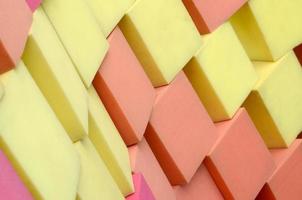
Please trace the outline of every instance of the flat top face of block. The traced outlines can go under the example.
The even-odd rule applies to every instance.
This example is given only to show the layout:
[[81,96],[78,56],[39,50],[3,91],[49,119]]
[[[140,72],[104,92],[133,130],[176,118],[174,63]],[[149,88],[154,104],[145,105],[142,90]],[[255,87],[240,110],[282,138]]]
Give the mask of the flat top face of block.
[[108,48],[108,44],[97,23],[90,12],[89,8],[83,0],[44,0],[42,6],[44,10],[51,22],[77,69],[86,87],[89,87],[103,59]]
[[155,200],[155,198],[152,193],[152,192],[149,187],[145,180],[143,175],[140,173],[135,173],[133,176],[133,181],[135,188],[135,193],[134,193],[126,198],[126,200]]
[[26,1],[28,5],[32,11],[33,12],[38,8],[42,1],[43,0],[26,0]]
[[[45,199],[54,199],[63,200],[75,198],[80,167],[76,153],[65,131],[57,119],[28,72],[21,61],[16,68],[0,76],[1,82],[3,83],[6,93],[0,104],[0,110],[1,114],[0,119],[0,137],[1,147],[11,154],[14,160],[21,166],[18,166],[20,176],[28,183],[34,198]],[[39,162],[33,162],[34,159]]]

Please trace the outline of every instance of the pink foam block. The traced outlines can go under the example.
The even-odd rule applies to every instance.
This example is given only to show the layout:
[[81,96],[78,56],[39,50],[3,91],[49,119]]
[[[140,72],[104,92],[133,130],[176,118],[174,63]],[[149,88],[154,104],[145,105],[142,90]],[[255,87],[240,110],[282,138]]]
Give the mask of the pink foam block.
[[269,151],[266,147],[262,139],[247,113],[245,109],[241,108],[231,120],[219,123],[216,124],[220,135],[220,137],[215,145],[205,160],[206,167],[208,169],[220,190],[226,199],[254,199],[274,170],[275,166],[274,161]]
[[205,34],[211,32],[217,28],[219,26],[226,21],[243,5],[248,1],[246,0],[183,0],[183,4],[184,3],[192,18],[200,33],[201,34]]
[[181,71],[174,80],[169,85],[161,87],[157,89],[157,97],[149,123],[145,135],[146,139],[169,180],[172,185],[177,185],[187,183],[191,179],[214,143],[217,136],[216,130],[214,125],[190,83],[184,73]]
[[202,199],[209,200],[222,200],[224,199],[222,195],[217,187],[208,171],[204,165],[205,164],[202,164],[197,171],[190,182],[189,183],[182,186],[176,186],[173,188],[175,192],[176,198],[178,200],[198,200]]
[[0,199],[7,200],[33,200],[32,196],[31,195],[20,179],[17,174],[14,170],[9,161],[6,157],[2,151],[0,151]]
[[152,85],[140,64],[131,49],[119,28],[117,27],[111,34],[108,39],[110,45],[110,49],[95,78],[93,84],[113,120],[123,139],[127,145],[135,144],[140,141],[143,136],[146,127],[151,113],[152,107],[155,97],[155,92]]
[[32,11],[33,12],[38,8],[42,1],[43,0],[26,0],[26,1],[28,5]]
[[276,169],[265,185],[262,189],[257,198],[257,200],[268,200],[266,199],[273,200],[300,200],[302,196],[302,171],[301,173],[302,165],[302,139],[298,139],[287,149],[275,149],[270,151],[274,157],[277,167]]
[[23,52],[29,30],[31,25],[32,19],[32,13],[24,0],[0,0],[0,74],[5,72],[13,68],[18,63]]
[[172,187],[169,182],[162,170],[145,139],[141,139],[143,140],[136,145],[128,147],[129,152],[132,171],[134,173],[141,173],[144,177],[152,192],[156,200],[175,200],[175,196]]
[[127,197],[126,200],[155,200],[155,198],[153,194],[145,180],[142,174],[140,173],[136,173],[134,174],[133,175],[133,180],[135,191],[135,192]]
[[302,65],[302,44],[301,44],[295,48],[294,51],[301,65]]

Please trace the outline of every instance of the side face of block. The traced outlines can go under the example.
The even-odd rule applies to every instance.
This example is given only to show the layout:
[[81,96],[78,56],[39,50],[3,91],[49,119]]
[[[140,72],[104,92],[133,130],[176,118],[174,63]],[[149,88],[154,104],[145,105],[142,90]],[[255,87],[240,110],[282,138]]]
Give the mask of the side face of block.
[[165,0],[167,1],[157,0],[152,1],[146,0],[137,1],[137,2],[121,21],[120,26],[130,45],[133,49],[136,55],[142,64],[146,72],[153,84],[153,86],[160,86],[165,85],[173,80],[176,75],[198,50],[201,44],[201,39],[197,30],[194,24],[181,1],[175,0]]
[[73,142],[77,141],[88,134],[88,115],[87,94],[86,90],[69,57],[56,34],[42,9],[40,8],[35,12],[33,24],[26,46],[23,56],[24,62],[35,81],[59,119],[72,140]]
[[181,71],[170,85],[158,88],[158,95],[156,100],[145,136],[152,150],[172,185],[177,185],[189,182],[192,177],[202,162],[208,152],[216,140],[217,134],[214,125],[209,116],[184,73]]
[[94,88],[91,86],[88,91],[89,97],[88,96],[89,108],[89,137],[96,149],[99,154],[103,160],[112,176],[119,187],[121,191],[125,196],[133,192],[133,187],[131,175],[131,171],[128,152],[126,146],[123,141],[118,132],[105,108],[97,94]]
[[135,56],[119,28],[116,28],[111,34],[108,39],[110,44],[110,49],[95,78],[93,84],[107,109],[122,137],[126,144],[127,145],[135,144],[141,140],[145,131],[152,109],[155,98],[155,92],[152,85],[136,57]]
[[142,174],[140,173],[135,173],[133,176],[133,181],[135,189],[135,193],[134,193],[126,198],[126,200],[155,200],[155,198],[153,195],[153,194],[145,180]]
[[86,87],[89,87],[108,49],[108,44],[102,32],[86,4],[83,0],[44,0],[42,6],[66,49]]
[[0,144],[1,148],[9,157],[21,178],[26,184],[33,195],[34,199],[55,199],[62,200],[75,199],[80,167],[78,158],[70,140],[65,131],[41,93],[22,62],[15,69],[1,75],[0,78],[4,86],[6,93],[0,104]]
[[43,0],[26,0],[26,1],[32,12],[34,12],[40,5],[42,1]]
[[205,161],[207,168],[213,177],[220,190],[226,199],[254,199],[272,173],[275,168],[273,159],[257,131],[256,127],[254,126],[247,113],[244,109],[240,109],[232,120],[219,123],[217,125],[218,130],[221,135],[221,137],[211,151]]
[[252,89],[257,79],[257,75],[251,63],[233,29],[229,23],[225,23],[215,31],[205,38],[205,44],[198,54],[192,59],[184,69],[186,74],[211,117],[216,122],[232,118],[232,117],[241,105]]

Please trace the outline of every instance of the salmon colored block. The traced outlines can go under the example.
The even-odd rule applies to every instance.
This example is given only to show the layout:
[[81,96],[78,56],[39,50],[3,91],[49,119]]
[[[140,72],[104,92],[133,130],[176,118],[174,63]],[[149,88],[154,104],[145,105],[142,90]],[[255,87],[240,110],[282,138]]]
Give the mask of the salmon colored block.
[[301,44],[295,48],[294,51],[301,65],[302,65],[302,44]]
[[302,84],[302,68],[293,51],[291,51],[276,62],[254,62],[254,65],[259,77],[259,79],[249,96],[243,105],[247,110],[262,137],[269,148],[277,148],[289,146],[296,138],[302,129],[302,125],[301,121],[302,117],[302,92],[301,88]]
[[33,198],[27,189],[24,185],[15,171],[9,161],[5,155],[1,150],[0,152],[0,170],[1,168],[0,175],[0,199],[7,200],[33,200]]
[[184,3],[192,18],[200,33],[201,34],[206,34],[213,31],[219,26],[229,19],[242,5],[248,1],[246,0],[227,0],[229,1],[221,0],[183,0]]
[[210,174],[203,163],[201,165],[189,183],[185,185],[181,186],[175,186],[174,189],[175,194],[177,200],[198,200],[202,199],[211,200],[222,200],[224,199],[218,188],[215,183]]
[[126,145],[130,145],[135,144],[141,140],[145,131],[152,109],[155,97],[155,92],[152,85],[136,57],[135,56],[119,28],[117,27],[111,34],[108,39],[110,46],[109,51],[97,74],[96,75],[93,84],[121,135]]
[[119,24],[120,27],[129,43],[150,79],[155,87],[162,86],[170,83],[201,46],[201,38],[191,18],[181,0],[138,0],[129,10]]
[[134,193],[126,198],[126,200],[155,200],[155,198],[153,195],[153,194],[145,180],[142,174],[140,173],[135,173],[133,176],[133,181],[135,189],[135,193]]
[[145,139],[143,139],[138,144],[128,147],[129,152],[132,171],[134,173],[141,173],[144,177],[152,192],[156,200],[175,200],[175,196],[171,185],[170,185],[168,180],[161,168],[153,153]]
[[28,5],[32,11],[33,12],[39,7],[42,1],[43,0],[26,0],[26,1]]
[[248,115],[245,109],[241,108],[234,117],[233,119],[228,121],[217,123],[217,128],[220,134],[220,137],[209,154],[205,161],[205,164],[223,195],[225,199],[254,199],[272,173],[275,168],[275,165],[273,159]]
[[0,0],[0,16],[1,14],[0,21],[0,74],[5,72],[11,69],[18,64],[24,48],[29,30],[31,25],[32,19],[32,14],[25,0]]
[[302,165],[302,140],[297,138],[288,149],[282,149],[270,150],[275,160],[278,168],[274,171],[273,175],[269,178],[256,199],[259,200],[300,200],[302,195],[302,189],[301,191],[302,181],[302,175],[301,171]]
[[169,85],[161,87],[157,89],[157,98],[153,108],[152,114],[146,132],[145,137],[171,184],[176,185],[188,183],[200,165],[214,143],[217,136],[216,130],[214,125],[187,78],[183,72],[181,71],[173,81]]

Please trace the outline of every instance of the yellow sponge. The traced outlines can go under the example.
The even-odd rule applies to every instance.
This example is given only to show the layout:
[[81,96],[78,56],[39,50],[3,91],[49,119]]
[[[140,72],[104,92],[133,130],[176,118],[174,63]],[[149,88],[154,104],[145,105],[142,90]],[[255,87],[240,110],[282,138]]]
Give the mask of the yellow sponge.
[[268,147],[272,148],[287,147],[291,144],[302,129],[301,118],[302,120],[302,92],[301,88],[302,84],[302,69],[297,59],[292,51],[276,62],[255,62],[254,64],[260,78],[252,92],[244,104],[248,112]]
[[40,7],[39,9],[35,11],[33,23],[23,56],[23,60],[32,76],[36,82],[56,114],[73,141],[81,139],[84,135],[88,134],[88,116],[87,93],[85,88],[71,61],[60,42],[60,41],[43,11]]
[[154,86],[161,86],[167,84],[173,80],[177,74],[197,51],[201,45],[201,39],[197,30],[191,18],[181,0],[138,0],[125,16],[122,20],[119,25],[130,45],[143,66],[147,74],[151,80]]
[[253,60],[258,60],[273,61],[278,59],[284,55],[290,50],[302,42],[302,22],[301,24],[302,14],[301,10],[302,4],[302,0],[250,0],[247,4],[242,7],[231,19],[232,24],[234,27],[249,56]]
[[110,174],[108,170],[98,154],[90,140],[86,136],[83,140],[76,143],[74,145],[78,152],[80,159],[81,163],[81,167],[80,180],[78,188],[78,199],[85,200],[102,200],[100,199],[109,200],[124,200],[124,198]]
[[0,146],[9,157],[18,173],[36,199],[74,200],[76,196],[80,167],[78,156],[68,136],[36,85],[22,62],[21,61],[15,69],[1,75],[0,79],[4,86],[5,90],[5,95],[0,104]]
[[101,30],[86,4],[83,0],[43,0],[42,6],[49,18],[57,33],[71,58],[86,87],[89,87],[108,49],[108,44]]
[[186,74],[207,110],[214,121],[221,121],[231,118],[244,101],[253,87],[257,79],[257,75],[252,65],[234,31],[229,23],[225,23],[214,32],[204,37],[205,43],[200,52],[193,57],[193,58],[184,69]]

